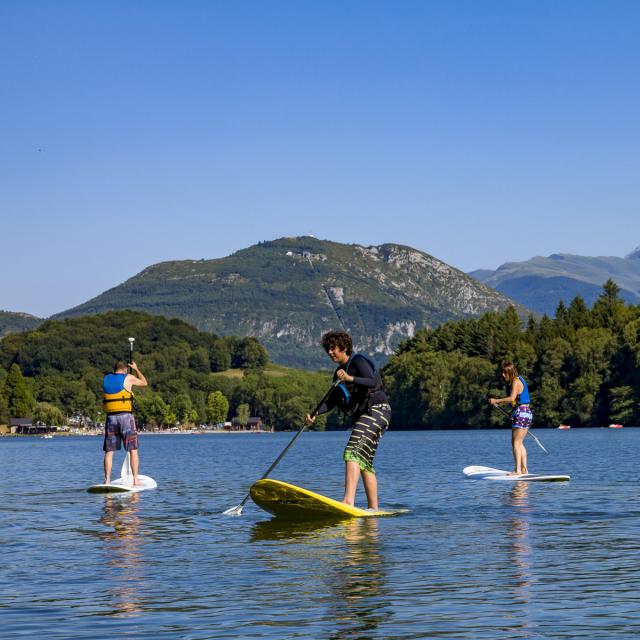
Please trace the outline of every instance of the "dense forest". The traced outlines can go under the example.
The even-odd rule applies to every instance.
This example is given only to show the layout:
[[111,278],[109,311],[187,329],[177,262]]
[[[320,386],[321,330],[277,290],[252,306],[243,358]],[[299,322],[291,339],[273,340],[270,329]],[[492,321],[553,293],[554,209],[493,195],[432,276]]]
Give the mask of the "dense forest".
[[433,428],[504,426],[505,416],[487,406],[487,397],[505,394],[500,377],[500,366],[503,361],[513,361],[527,381],[531,392],[535,426],[557,426],[562,423],[578,426],[605,426],[612,422],[640,425],[640,307],[625,304],[615,283],[609,280],[591,309],[578,296],[567,306],[560,302],[554,318],[544,316],[538,320],[531,317],[524,326],[513,308],[500,313],[488,313],[479,319],[450,322],[431,330],[424,329],[402,344],[383,369],[386,390],[390,395],[396,427],[423,425]]
[[[217,423],[235,417],[245,421],[249,415],[258,416],[277,429],[296,428],[330,385],[330,372],[310,372],[269,365],[266,349],[254,338],[220,337],[200,331],[183,321],[131,311],[115,311],[93,316],[45,322],[35,330],[9,335],[0,341],[0,424],[12,417],[27,416],[53,425],[75,415],[101,422],[101,377],[112,368],[115,360],[128,358],[128,336],[136,336],[134,359],[150,381],[150,387],[136,392],[136,411],[140,425],[167,427],[177,424]],[[578,296],[567,306],[560,302],[554,317],[530,318],[524,324],[514,308],[485,314],[482,318],[449,322],[434,329],[423,329],[400,346],[381,371],[392,404],[394,428],[444,428],[504,426],[505,416],[489,407],[487,397],[504,394],[499,372],[502,361],[514,361],[530,386],[536,426],[605,426],[611,422],[640,425],[640,307],[624,303],[614,282],[608,281],[591,309]],[[317,428],[338,428],[342,422],[336,414],[318,422]]]
[[[104,373],[112,370],[115,360],[129,358],[129,336],[135,336],[134,360],[149,381],[149,388],[136,390],[136,413],[139,424],[164,427],[180,424],[215,423],[236,417],[246,420],[249,415],[260,416],[270,425],[283,429],[299,426],[301,417],[315,405],[330,383],[330,374],[299,371],[269,365],[267,352],[255,338],[219,337],[196,329],[183,321],[130,311],[115,311],[103,314],[72,319],[46,321],[35,331],[10,334],[0,341],[0,423],[6,423],[9,417],[28,416],[49,424],[60,424],[72,416],[82,416],[96,422],[102,421],[101,385]],[[325,428],[325,421],[319,421],[318,428]]]

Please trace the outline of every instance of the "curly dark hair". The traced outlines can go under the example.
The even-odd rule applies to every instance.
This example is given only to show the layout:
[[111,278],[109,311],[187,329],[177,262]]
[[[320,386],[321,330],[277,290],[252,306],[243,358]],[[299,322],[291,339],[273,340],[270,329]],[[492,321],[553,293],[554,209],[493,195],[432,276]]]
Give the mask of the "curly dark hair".
[[328,352],[330,348],[337,346],[338,347],[349,355],[353,352],[353,346],[351,338],[349,334],[343,331],[329,331],[322,336],[322,345],[325,351]]

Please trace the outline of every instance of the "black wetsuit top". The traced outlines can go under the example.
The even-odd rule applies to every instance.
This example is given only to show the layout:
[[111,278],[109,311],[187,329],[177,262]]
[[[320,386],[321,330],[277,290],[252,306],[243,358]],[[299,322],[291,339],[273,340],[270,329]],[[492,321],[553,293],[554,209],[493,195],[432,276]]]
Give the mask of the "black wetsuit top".
[[346,364],[338,367],[334,372],[333,381],[337,381],[337,372],[341,369],[345,370],[347,374],[354,377],[353,382],[346,382],[341,383],[346,389],[351,398],[350,402],[345,405],[343,392],[337,389],[321,407],[318,413],[323,414],[336,407],[351,416],[353,420],[370,410],[371,406],[388,403],[388,398],[382,388],[382,383],[380,375],[372,365],[368,358],[360,354],[354,354]]

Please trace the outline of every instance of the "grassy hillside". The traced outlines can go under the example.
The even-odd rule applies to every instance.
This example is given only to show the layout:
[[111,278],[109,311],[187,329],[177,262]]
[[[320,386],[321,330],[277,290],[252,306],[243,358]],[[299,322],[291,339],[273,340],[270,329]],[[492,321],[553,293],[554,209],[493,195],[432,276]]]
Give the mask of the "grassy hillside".
[[435,326],[449,320],[477,316],[487,311],[504,309],[511,303],[509,299],[429,255],[404,246],[390,244],[374,247],[342,244],[301,236],[261,243],[222,259],[212,260],[166,262],[151,266],[122,284],[59,316],[66,317],[98,313],[112,309],[128,308],[185,320],[202,330],[222,335],[256,336],[268,349],[272,360],[283,364],[308,368],[327,366],[327,361],[319,346],[320,335],[329,329],[345,328],[352,333],[358,350],[367,352],[380,362],[386,360],[401,340],[412,336],[418,328]]

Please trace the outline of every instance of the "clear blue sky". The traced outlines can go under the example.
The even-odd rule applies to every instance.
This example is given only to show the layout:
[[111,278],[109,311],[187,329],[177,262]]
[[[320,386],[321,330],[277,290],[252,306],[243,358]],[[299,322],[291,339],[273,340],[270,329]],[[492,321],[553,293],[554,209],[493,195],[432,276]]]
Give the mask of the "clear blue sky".
[[589,0],[321,2],[299,1],[53,1],[7,0],[0,5],[0,183],[1,249],[0,308],[46,316],[81,303],[159,261],[221,257],[262,240],[303,234],[359,244],[403,243],[427,252],[465,271],[557,252],[591,255],[624,255],[640,244],[640,41],[640,1]]

